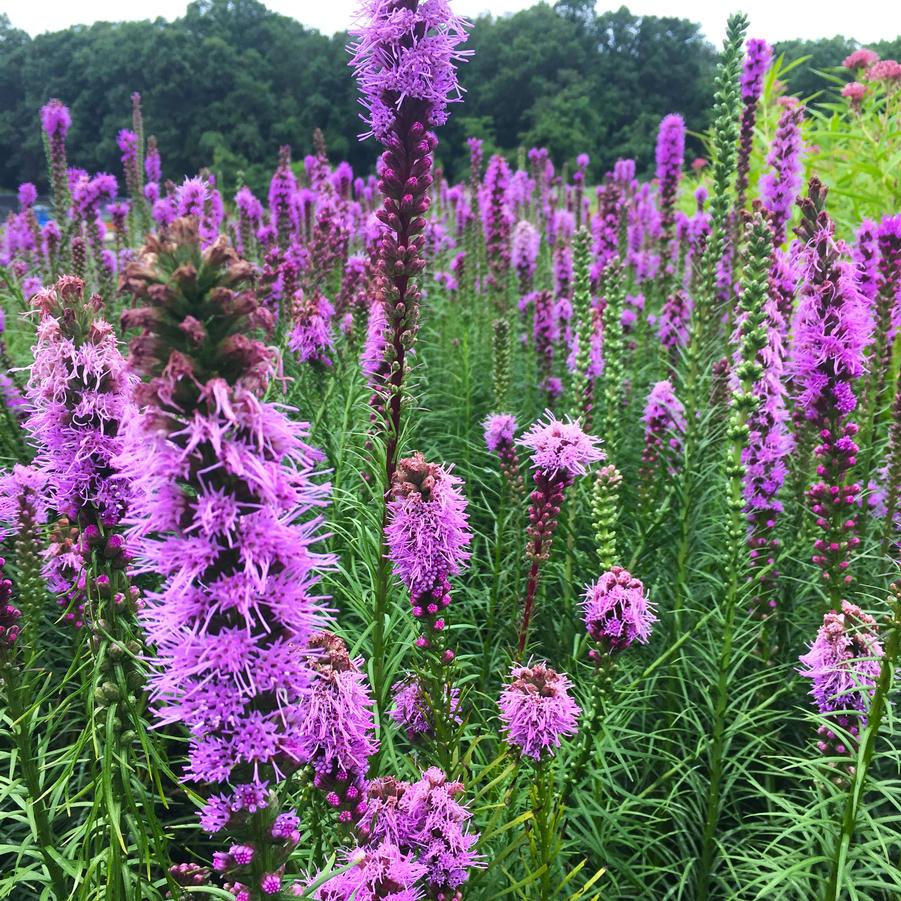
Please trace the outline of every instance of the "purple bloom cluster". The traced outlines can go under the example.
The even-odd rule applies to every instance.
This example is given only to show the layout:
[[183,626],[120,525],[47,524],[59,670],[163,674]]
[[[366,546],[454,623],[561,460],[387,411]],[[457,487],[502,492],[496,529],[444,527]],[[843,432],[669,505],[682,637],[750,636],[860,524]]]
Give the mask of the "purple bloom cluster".
[[660,199],[661,225],[665,236],[669,236],[674,220],[674,204],[684,162],[685,124],[683,118],[677,114],[671,114],[664,117],[660,124],[656,148],[656,174]]
[[450,781],[440,769],[431,766],[415,783],[406,783],[390,777],[377,779],[370,783],[367,814],[359,829],[371,843],[389,842],[403,851],[414,854],[418,863],[426,869],[422,877],[430,899],[451,901],[468,878],[470,870],[482,864],[472,848],[480,837],[467,827],[472,813],[456,799],[465,791],[463,783]]
[[586,589],[583,604],[584,620],[589,636],[600,645],[603,651],[610,653],[628,648],[636,641],[646,644],[649,639],[652,625],[656,620],[652,604],[648,600],[643,583],[620,566],[615,566]]
[[801,161],[802,143],[801,126],[804,116],[804,107],[793,97],[780,98],[782,111],[767,160],[770,170],[760,177],[760,191],[762,204],[768,215],[775,246],[780,247],[785,240],[787,223],[801,185]]
[[131,364],[148,379],[136,393],[141,410],[130,425],[121,463],[137,494],[129,522],[143,568],[161,575],[163,586],[149,593],[142,619],[156,656],[150,681],[151,695],[159,723],[182,723],[191,731],[188,778],[218,784],[238,777],[260,786],[301,765],[310,749],[310,737],[302,728],[311,676],[305,650],[310,637],[323,621],[322,600],[314,591],[321,570],[333,561],[314,550],[320,518],[310,513],[326,503],[326,489],[313,481],[320,454],[304,442],[308,425],[291,420],[281,408],[259,399],[276,366],[273,353],[252,336],[255,328],[268,320],[249,287],[250,266],[236,257],[222,237],[201,254],[195,218],[177,220],[163,238],[150,237],[143,256],[126,267],[126,287],[145,306],[126,311],[124,326],[144,328],[131,344]]
[[511,673],[511,680],[501,692],[499,703],[501,720],[507,735],[507,741],[524,755],[539,760],[561,746],[561,737],[574,735],[577,730],[577,719],[582,711],[570,695],[572,684],[567,676],[554,670],[545,663],[540,662],[529,666],[513,666]]
[[799,658],[804,667],[799,671],[802,676],[811,680],[811,694],[820,712],[833,722],[818,728],[818,747],[821,752],[844,756],[850,752],[845,738],[832,727],[832,723],[848,734],[853,742],[865,726],[869,702],[880,673],[883,652],[875,620],[855,605],[843,600],[840,612],[831,611],[824,616],[823,623],[808,653]]
[[448,119],[447,104],[461,99],[462,91],[457,80],[456,65],[471,54],[458,48],[467,40],[466,22],[453,14],[447,0],[363,0],[357,14],[358,24],[350,32],[356,40],[350,48],[352,65],[360,86],[370,133],[383,143],[393,130],[402,107],[415,106],[419,112],[415,118],[427,125],[441,125]]
[[670,472],[674,472],[676,468],[675,458],[681,452],[683,435],[686,425],[684,406],[676,396],[671,381],[665,380],[655,384],[649,394],[643,414],[645,429],[641,473],[643,480],[651,481],[657,478],[661,459],[665,461]]
[[130,489],[126,481],[118,477],[115,460],[123,448],[119,427],[134,415],[130,396],[136,379],[128,371],[112,326],[98,315],[103,303],[96,295],[87,300],[82,280],[65,275],[51,288],[37,294],[32,303],[41,312],[27,393],[29,414],[25,426],[37,448],[36,465],[47,475],[49,492],[55,509],[83,528],[99,524],[106,528],[117,524],[126,509]]

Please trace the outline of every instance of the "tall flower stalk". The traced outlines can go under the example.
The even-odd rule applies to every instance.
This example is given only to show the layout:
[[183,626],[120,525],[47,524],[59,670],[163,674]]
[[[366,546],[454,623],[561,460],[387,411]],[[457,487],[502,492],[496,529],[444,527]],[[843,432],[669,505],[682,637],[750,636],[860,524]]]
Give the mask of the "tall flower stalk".
[[[398,462],[404,384],[409,354],[416,339],[421,293],[416,281],[425,266],[425,215],[430,205],[430,190],[433,180],[433,154],[438,140],[429,128],[443,124],[448,118],[447,105],[461,97],[455,65],[469,55],[459,47],[467,38],[465,22],[453,14],[446,0],[420,4],[420,0],[364,0],[359,11],[359,23],[351,32],[355,40],[350,49],[366,115],[367,136],[373,135],[385,148],[380,160],[379,188],[384,202],[376,214],[383,227],[377,254],[375,285],[376,301],[384,306],[386,325],[385,361],[388,373],[384,386],[385,491],[391,484]],[[388,575],[384,562],[379,569],[374,601],[374,692],[381,711],[385,696],[384,625],[387,607]],[[386,505],[382,525],[383,535],[388,514]]]
[[315,592],[320,573],[334,561],[314,549],[328,490],[313,479],[321,454],[306,443],[308,424],[289,419],[282,407],[260,399],[277,368],[276,354],[253,336],[258,327],[273,323],[250,289],[251,266],[237,257],[222,236],[202,252],[197,217],[189,217],[149,239],[140,258],[127,266],[125,285],[139,305],[124,314],[123,325],[144,330],[131,343],[131,364],[146,379],[135,392],[140,411],[130,425],[121,466],[134,487],[130,534],[143,569],[161,574],[162,586],[147,595],[141,618],[154,653],[149,691],[159,724],[181,724],[191,733],[185,777],[211,794],[200,821],[205,832],[229,834],[252,849],[252,854],[217,858],[217,870],[254,899],[277,893],[283,865],[294,846],[294,831],[280,826],[277,796],[274,786],[309,761],[303,713],[311,672],[306,657],[309,638],[323,624],[322,598]]
[[526,559],[529,566],[518,645],[518,656],[522,656],[525,651],[539,583],[542,564],[548,559],[566,490],[578,476],[586,474],[590,465],[605,458],[597,446],[599,439],[585,434],[578,423],[558,421],[548,412],[548,422],[539,421],[516,443],[532,451],[533,478],[535,487],[530,497],[529,522],[527,533]]
[[815,540],[812,562],[819,567],[831,608],[837,609],[852,578],[849,570],[851,551],[860,544],[856,503],[862,487],[851,476],[859,451],[855,438],[859,428],[851,416],[857,406],[856,382],[863,373],[863,352],[870,339],[871,320],[857,284],[851,264],[843,258],[844,246],[834,237],[834,225],[825,210],[827,189],[815,178],[810,181],[808,196],[800,202],[802,220],[797,231],[805,245],[804,260],[805,275],[794,327],[793,378],[799,392],[796,403],[820,441],[815,450],[818,480],[808,489],[808,498],[821,536]]

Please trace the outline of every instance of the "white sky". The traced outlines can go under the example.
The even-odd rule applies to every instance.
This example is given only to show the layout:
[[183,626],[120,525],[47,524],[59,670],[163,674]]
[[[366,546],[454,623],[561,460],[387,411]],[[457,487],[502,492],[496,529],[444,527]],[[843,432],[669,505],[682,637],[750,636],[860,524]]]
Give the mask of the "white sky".
[[[634,14],[676,15],[700,22],[705,35],[719,46],[723,36],[725,20],[730,12],[744,7],[751,20],[750,35],[764,38],[771,42],[795,37],[808,38],[830,37],[839,34],[855,38],[864,43],[901,34],[901,4],[895,0],[799,0],[631,0],[598,0],[598,10],[615,9],[625,3]],[[179,18],[187,5],[187,0],[152,0],[148,3],[118,0],[0,0],[0,13],[7,13],[15,26],[33,34],[103,20],[143,19],[160,16],[167,19]],[[294,17],[304,24],[329,34],[349,26],[358,0],[262,0],[269,9]],[[457,13],[472,17],[487,11],[498,16],[527,7],[535,0],[451,0]]]

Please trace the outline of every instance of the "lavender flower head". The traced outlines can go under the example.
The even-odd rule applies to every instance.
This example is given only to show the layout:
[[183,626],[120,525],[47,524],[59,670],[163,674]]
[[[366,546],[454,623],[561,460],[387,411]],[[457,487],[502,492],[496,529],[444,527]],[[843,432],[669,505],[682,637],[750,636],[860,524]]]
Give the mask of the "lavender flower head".
[[65,138],[71,125],[71,116],[67,107],[59,99],[51,99],[40,111],[41,122],[44,130],[51,138],[55,137],[59,139]]
[[96,217],[103,199],[114,200],[119,187],[116,178],[109,174],[101,173],[91,178],[82,175],[75,183],[72,190],[72,198],[76,210],[83,219],[91,221]]
[[804,115],[804,107],[794,98],[787,97],[779,99],[783,107],[767,161],[770,170],[760,177],[760,193],[764,209],[769,213],[776,247],[781,245],[785,238],[785,229],[794,203],[801,186],[801,158],[802,144],[801,125]]
[[362,0],[357,16],[358,24],[349,33],[357,40],[350,46],[351,64],[359,83],[370,129],[365,136],[373,135],[384,143],[392,131],[402,105],[411,104],[421,108],[423,115],[415,117],[427,125],[441,125],[448,120],[447,103],[462,100],[462,91],[457,80],[456,63],[464,61],[471,53],[457,48],[467,40],[467,22],[453,14],[447,0]]
[[132,131],[128,129],[122,129],[118,132],[117,139],[117,144],[121,152],[121,161],[125,167],[136,162],[138,153],[138,136]]
[[488,452],[497,453],[501,448],[512,447],[517,427],[515,417],[511,414],[502,413],[489,416],[484,423],[484,436]]
[[317,772],[339,771],[356,776],[366,774],[369,758],[378,750],[378,742],[374,739],[373,700],[366,684],[361,659],[351,659],[343,640],[329,632],[319,632],[311,637],[308,647],[312,654],[310,666],[315,674],[310,687],[302,696],[296,713],[300,742],[297,753],[301,760],[312,763]]
[[527,220],[521,220],[514,228],[512,240],[512,254],[511,259],[512,265],[518,277],[521,291],[524,293],[528,291],[536,270],[540,244],[540,235],[535,227]]
[[[418,678],[412,675],[394,684],[392,688],[394,705],[389,712],[390,719],[405,730],[408,740],[413,741],[420,735],[431,735],[434,730],[434,717],[427,697]],[[450,697],[445,696],[445,702],[449,701],[449,711],[452,718],[459,723],[460,696],[459,689],[455,687],[450,687]]]
[[664,117],[660,124],[657,141],[655,157],[656,165],[656,176],[659,182],[664,205],[672,203],[675,197],[675,190],[681,175],[684,159],[685,137],[685,122],[679,114],[671,114]]
[[[394,843],[384,841],[376,846],[356,849],[347,854],[344,864],[354,864],[350,868],[328,880],[316,889],[312,896],[317,901],[420,901],[423,896],[418,884],[426,872],[426,867],[417,861],[412,853],[402,853]],[[299,882],[294,889],[295,895],[303,895],[307,889]]]
[[649,639],[652,625],[656,620],[652,604],[648,600],[643,583],[621,567],[615,566],[586,589],[583,602],[584,620],[589,636],[610,652],[619,651],[629,647],[636,641],[646,644]]
[[472,849],[479,835],[469,831],[470,811],[456,799],[465,791],[463,783],[450,781],[440,769],[432,767],[424,771],[418,782],[410,784],[390,777],[374,780],[370,785],[368,795],[369,804],[366,817],[361,825],[361,832],[369,833],[371,842],[390,841],[404,851],[413,851],[426,869],[424,876],[429,898],[454,898],[459,887],[467,881],[470,869],[482,864]]
[[568,480],[573,480],[578,475],[584,475],[592,463],[605,459],[605,455],[597,446],[600,439],[585,433],[578,422],[557,420],[550,411],[546,411],[547,421],[538,420],[515,444],[532,450],[532,467],[550,477],[560,473]]
[[175,196],[176,208],[176,215],[180,217],[185,216],[203,217],[205,209],[205,205],[210,196],[209,187],[206,181],[200,177],[188,178],[177,188]]
[[741,94],[744,104],[756,103],[762,91],[764,77],[772,59],[772,49],[765,40],[753,38],[747,41],[746,51],[741,78]]
[[573,686],[566,674],[559,674],[545,663],[537,663],[530,666],[513,666],[511,673],[511,681],[502,691],[499,702],[501,720],[504,726],[508,743],[518,748],[523,755],[539,760],[546,754],[552,754],[554,748],[560,747],[561,737],[575,734],[577,730],[577,719],[582,711],[568,693]]
[[115,459],[122,450],[120,426],[132,416],[131,393],[136,380],[128,370],[112,326],[97,315],[100,308],[99,296],[85,302],[83,281],[71,276],[63,276],[54,287],[38,293],[31,302],[41,312],[27,394],[30,414],[25,426],[39,449],[35,464],[48,475],[50,494],[57,511],[84,526],[99,522],[108,527],[117,523],[124,512],[130,491],[126,482],[116,477]]
[[876,621],[852,603],[843,600],[840,613],[832,611],[825,615],[817,636],[808,653],[799,658],[804,668],[798,671],[804,677],[812,680],[811,693],[821,714],[842,710],[852,710],[865,714],[869,705],[869,699],[880,673],[880,658],[884,652],[876,634]]
[[427,592],[432,590],[444,576],[457,574],[470,555],[466,549],[471,540],[465,498],[460,489],[462,480],[440,465],[427,463],[421,453],[416,452],[413,457],[400,461],[392,486],[392,498],[388,504],[389,521],[385,531],[389,558],[394,565],[394,571],[411,592]]
[[33,183],[25,182],[18,186],[18,201],[20,206],[23,210],[31,208],[37,200],[37,190]]

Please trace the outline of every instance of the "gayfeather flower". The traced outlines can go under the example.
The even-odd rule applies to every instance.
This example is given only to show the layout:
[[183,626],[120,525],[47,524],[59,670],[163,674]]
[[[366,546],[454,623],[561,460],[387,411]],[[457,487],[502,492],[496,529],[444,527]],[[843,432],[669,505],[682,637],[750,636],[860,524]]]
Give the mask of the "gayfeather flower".
[[586,589],[583,604],[584,620],[589,636],[608,653],[620,651],[629,647],[636,641],[646,644],[649,639],[652,625],[656,620],[653,606],[648,599],[642,582],[620,566],[614,566]]
[[370,757],[378,750],[378,743],[374,736],[373,700],[366,684],[361,659],[351,660],[343,640],[328,632],[313,634],[308,644],[314,675],[309,689],[301,696],[295,716],[300,743],[297,749],[299,759],[312,765],[315,772],[314,785],[325,793],[329,804],[339,811],[339,822],[355,821],[364,813],[363,784]]
[[61,221],[65,216],[68,205],[69,192],[67,181],[67,168],[65,140],[72,121],[68,108],[58,99],[52,99],[39,111],[43,129],[47,137],[48,164],[50,171],[50,177],[54,198],[54,210],[57,218]]
[[143,195],[143,179],[138,159],[139,153],[139,139],[136,133],[128,129],[121,129],[117,137],[117,143],[121,153],[121,160],[126,179],[126,183],[130,196],[137,199]]
[[277,230],[280,245],[284,250],[288,245],[299,224],[295,199],[298,190],[296,178],[291,167],[291,148],[286,145],[280,148],[278,164],[270,183],[268,197],[270,220]]
[[515,449],[515,435],[517,428],[515,417],[511,414],[492,414],[483,423],[485,441],[488,451],[498,457],[503,475],[514,490],[522,490],[523,482],[518,455]]
[[649,393],[643,415],[645,429],[642,456],[641,476],[648,489],[660,478],[660,463],[664,462],[671,476],[677,469],[677,458],[682,448],[682,439],[686,426],[684,406],[675,394],[672,384],[668,379],[656,383]]
[[689,293],[682,288],[676,288],[664,301],[657,324],[658,336],[663,347],[668,348],[674,356],[676,350],[687,345],[689,334],[689,327],[692,310],[694,305]]
[[510,681],[502,690],[499,701],[500,715],[508,743],[517,748],[524,755],[539,760],[561,746],[561,737],[574,735],[577,731],[577,719],[582,711],[570,695],[572,684],[566,675],[555,671],[545,663],[540,662],[529,666],[513,666]]
[[438,126],[448,121],[447,103],[462,100],[462,91],[457,80],[456,64],[465,60],[471,53],[457,48],[467,40],[466,22],[453,14],[447,0],[362,0],[357,16],[359,24],[349,31],[356,40],[351,47],[351,62],[358,80],[371,134],[383,143],[397,127],[406,107],[417,107],[421,112],[416,118],[425,125]]
[[[394,706],[389,711],[390,718],[403,729],[411,742],[421,735],[433,735],[435,726],[434,718],[429,699],[419,679],[413,675],[393,684],[392,689]],[[449,697],[445,698],[451,717],[457,722],[461,722],[458,714],[460,703],[459,689],[451,687]]]
[[[125,311],[123,327],[144,329],[131,343],[131,364],[146,380],[135,393],[141,410],[129,425],[120,465],[136,491],[129,523],[142,570],[158,574],[162,585],[147,595],[142,619],[150,646],[157,650],[150,682],[151,699],[158,723],[182,723],[191,734],[187,779],[208,783],[244,780],[222,804],[247,810],[248,792],[260,797],[252,812],[267,804],[266,784],[303,764],[311,739],[303,728],[311,679],[307,643],[323,621],[322,598],[315,593],[320,574],[334,559],[315,550],[321,519],[313,512],[326,504],[327,488],[315,482],[315,467],[323,456],[305,442],[308,424],[291,420],[279,406],[260,399],[277,367],[275,353],[254,337],[257,328],[272,324],[250,287],[251,267],[230,249],[223,235],[201,253],[196,217],[176,220],[163,236],[151,235],[140,257],[125,267],[125,287],[141,305]],[[213,811],[203,815],[213,825]]]
[[162,176],[160,155],[155,137],[151,135],[147,140],[147,147],[144,162],[144,170],[148,181],[158,185]]
[[[419,901],[424,897],[418,884],[426,873],[426,867],[416,861],[414,854],[401,852],[396,845],[387,840],[373,847],[361,848],[348,852],[344,864],[353,864],[348,869],[331,878],[314,890],[312,897],[318,901]],[[307,889],[299,883],[294,890],[296,895],[303,895]]]
[[97,296],[86,299],[83,281],[71,276],[62,276],[54,287],[36,294],[32,304],[41,312],[27,393],[30,414],[25,425],[37,449],[36,465],[48,476],[51,500],[56,510],[82,527],[101,525],[108,528],[118,523],[127,507],[129,484],[117,476],[115,460],[122,450],[121,426],[135,414],[130,397],[136,379],[129,373],[111,325],[97,315],[103,305]]
[[386,395],[381,411],[386,418],[386,477],[390,483],[397,465],[398,438],[401,433],[401,402],[407,355],[416,339],[420,290],[415,280],[425,267],[425,213],[430,205],[429,190],[433,182],[432,168],[437,139],[427,128],[445,123],[447,102],[461,97],[454,65],[469,55],[458,46],[466,40],[465,23],[453,14],[446,0],[364,0],[358,13],[359,23],[352,31],[351,61],[368,115],[369,130],[386,148],[379,160],[379,190],[385,200],[376,215],[381,225],[374,283],[375,302],[383,304],[390,333],[385,345]]
[[685,126],[683,118],[677,114],[669,114],[660,122],[656,148],[656,174],[660,201],[661,225],[665,245],[669,242],[674,220],[674,206],[679,182],[681,177],[684,160]]
[[333,347],[333,340],[331,332],[331,322],[334,315],[334,308],[327,298],[319,292],[313,292],[311,297],[306,297],[301,290],[295,293],[295,301],[293,318],[294,326],[288,338],[288,346],[297,356],[299,362],[317,362],[326,365],[332,365],[328,353]]
[[538,421],[515,443],[532,450],[532,466],[536,474],[546,479],[554,479],[571,484],[575,477],[586,474],[591,464],[605,458],[597,446],[599,439],[584,432],[577,421],[559,421],[547,410],[547,422]]
[[558,421],[548,410],[546,422],[538,421],[515,443],[532,451],[533,480],[536,486],[530,497],[529,522],[527,533],[526,557],[530,564],[518,645],[520,655],[525,649],[542,563],[548,559],[566,488],[572,484],[577,476],[584,475],[591,464],[604,459],[604,453],[597,447],[598,439],[585,433],[577,421]]
[[470,869],[483,865],[472,849],[478,839],[478,833],[469,831],[468,824],[472,813],[456,799],[466,790],[461,782],[450,782],[440,769],[431,766],[415,783],[401,782],[392,778],[376,779],[369,785],[367,817],[361,825],[361,831],[369,835],[371,843],[388,841],[394,843],[403,851],[412,851],[425,870],[423,877],[430,899],[451,899],[457,896],[457,891],[468,879]]
[[204,215],[206,204],[209,198],[209,184],[203,179],[199,177],[186,179],[177,189],[175,195],[175,215],[179,217],[192,216],[200,218]]
[[787,222],[801,186],[801,157],[802,145],[801,126],[804,116],[804,107],[794,97],[783,97],[779,101],[783,107],[767,160],[770,169],[761,176],[759,185],[762,204],[767,213],[774,240],[774,246],[779,247],[785,240]]
[[527,220],[520,220],[513,231],[511,261],[518,279],[520,295],[526,295],[531,289],[532,282],[536,269],[541,237],[536,228]]
[[858,287],[864,299],[871,305],[875,302],[878,291],[878,276],[879,250],[877,244],[877,224],[870,220],[863,220],[858,228],[856,241],[853,250],[853,257],[856,269]]
[[[802,676],[811,680],[811,693],[820,713],[827,716],[856,740],[865,725],[869,702],[881,670],[880,659],[883,653],[875,620],[855,605],[843,600],[840,613],[832,610],[824,616],[823,623],[808,653],[799,658],[804,667],[799,671]],[[843,755],[850,753],[842,738],[826,724],[818,728],[818,747],[822,752]]]
[[500,155],[493,155],[489,161],[485,176],[482,204],[482,219],[488,268],[489,286],[495,294],[495,301],[500,310],[504,308],[505,279],[511,263],[511,232],[513,225],[513,215],[509,200],[510,170],[505,158]]
[[814,563],[820,566],[835,607],[841,600],[841,586],[850,582],[848,552],[857,545],[855,507],[860,485],[849,481],[848,472],[857,462],[858,448],[854,440],[859,428],[850,418],[857,405],[855,382],[864,372],[863,352],[871,337],[872,321],[857,284],[852,265],[841,257],[845,247],[834,239],[834,225],[825,211],[826,190],[816,178],[811,180],[808,197],[801,202],[802,221],[797,231],[805,246],[803,253],[804,274],[800,300],[793,328],[793,381],[798,391],[797,404],[806,419],[816,426],[821,444],[816,448],[818,481],[807,492],[823,536],[815,541]]
[[751,38],[747,43],[747,50],[742,71],[740,87],[743,106],[740,126],[739,147],[737,162],[737,186],[736,209],[744,209],[756,117],[757,104],[762,91],[763,80],[772,58],[772,49],[764,40]]
[[387,509],[388,519],[385,531],[389,558],[393,563],[395,573],[408,589],[414,617],[422,622],[426,632],[416,642],[421,647],[434,649],[437,644],[446,663],[453,659],[453,652],[442,649],[445,624],[442,613],[451,602],[449,577],[458,574],[469,556],[467,548],[471,540],[465,497],[460,489],[462,480],[440,465],[428,463],[420,452],[416,452],[413,457],[401,460],[394,474]]

